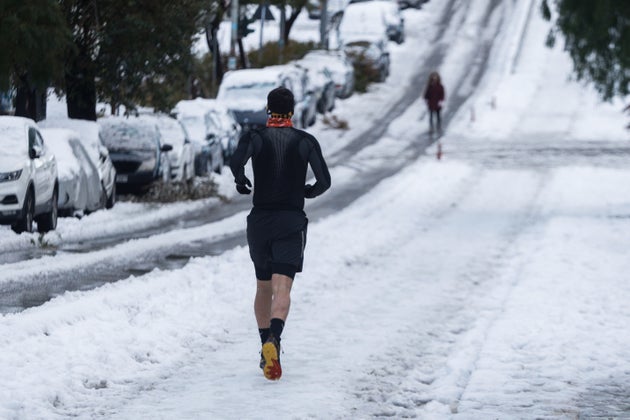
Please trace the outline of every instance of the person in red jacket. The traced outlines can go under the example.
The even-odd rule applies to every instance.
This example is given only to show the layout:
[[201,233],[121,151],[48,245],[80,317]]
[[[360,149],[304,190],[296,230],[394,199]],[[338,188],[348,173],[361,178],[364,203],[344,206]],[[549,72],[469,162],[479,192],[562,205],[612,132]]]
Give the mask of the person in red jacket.
[[426,102],[429,111],[430,131],[432,133],[434,129],[434,117],[436,118],[437,124],[437,130],[441,131],[441,114],[442,103],[445,98],[445,91],[440,79],[440,77],[438,73],[434,71],[430,75],[424,94],[424,98]]

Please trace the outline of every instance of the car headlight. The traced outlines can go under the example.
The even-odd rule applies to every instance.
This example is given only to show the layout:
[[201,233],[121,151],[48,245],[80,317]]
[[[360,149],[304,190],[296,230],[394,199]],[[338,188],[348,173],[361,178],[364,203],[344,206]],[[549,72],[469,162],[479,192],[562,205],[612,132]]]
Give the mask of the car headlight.
[[15,171],[12,172],[0,173],[0,182],[6,182],[13,181],[19,179],[22,173],[22,169]]

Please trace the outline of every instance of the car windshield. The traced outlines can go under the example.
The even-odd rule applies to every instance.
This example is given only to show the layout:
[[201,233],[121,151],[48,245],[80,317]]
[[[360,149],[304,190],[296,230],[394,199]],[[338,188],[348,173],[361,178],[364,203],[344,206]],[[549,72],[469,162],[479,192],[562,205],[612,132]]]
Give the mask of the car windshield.
[[252,82],[244,84],[230,86],[226,86],[222,93],[222,99],[235,100],[246,98],[266,98],[269,91],[275,88],[276,84],[273,82],[262,82],[252,81]]
[[152,127],[147,125],[140,125],[125,123],[106,123],[102,125],[102,134],[106,147],[111,151],[144,150],[155,150],[157,145],[156,138],[156,134]]

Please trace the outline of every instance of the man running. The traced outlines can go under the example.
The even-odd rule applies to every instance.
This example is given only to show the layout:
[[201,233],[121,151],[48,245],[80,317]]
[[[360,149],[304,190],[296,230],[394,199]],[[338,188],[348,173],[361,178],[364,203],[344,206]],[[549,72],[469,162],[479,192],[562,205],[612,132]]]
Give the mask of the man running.
[[[314,198],[326,191],[331,185],[330,175],[318,142],[312,135],[292,127],[292,118],[295,103],[293,93],[286,88],[280,87],[269,92],[267,99],[268,120],[265,128],[250,130],[242,136],[231,159],[230,167],[235,178],[237,192],[249,195],[252,184],[245,174],[245,164],[251,157],[254,177],[253,208],[247,218],[247,236],[250,254],[255,270],[257,281],[254,309],[262,345],[260,366],[266,379],[279,380],[282,374],[280,362],[280,347],[281,335],[290,309],[290,293],[295,274],[302,271],[303,259],[308,220],[304,211],[305,198]],[[315,184],[305,184],[309,164],[315,177]]]

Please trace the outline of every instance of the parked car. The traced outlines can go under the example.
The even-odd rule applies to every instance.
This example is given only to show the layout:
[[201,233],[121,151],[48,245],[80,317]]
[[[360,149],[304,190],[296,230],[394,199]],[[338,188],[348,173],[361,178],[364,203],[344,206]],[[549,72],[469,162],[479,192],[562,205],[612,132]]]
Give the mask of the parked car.
[[47,119],[39,122],[38,125],[43,128],[64,128],[73,130],[79,134],[78,139],[84,146],[93,164],[97,167],[100,181],[106,196],[106,208],[109,209],[115,205],[116,199],[116,170],[101,136],[99,124],[93,121],[63,118]]
[[162,141],[172,146],[172,149],[167,155],[170,161],[170,179],[177,181],[191,182],[195,175],[195,153],[194,146],[190,141],[188,133],[180,121],[170,116],[161,115],[143,115],[141,118],[147,119],[148,121],[155,120],[160,131],[161,135]]
[[291,87],[289,88],[293,93],[295,101],[294,118],[294,124],[297,120],[297,127],[304,128],[311,126],[316,123],[317,107],[317,95],[312,89],[307,70],[294,64],[281,65],[266,67],[269,69],[277,69],[289,78]]
[[388,0],[371,0],[370,4],[381,8],[386,24],[386,32],[389,39],[399,44],[404,43],[405,35],[404,18],[400,10],[400,7],[396,1]]
[[107,201],[106,193],[101,183],[98,171],[87,151],[79,139],[79,134],[73,130],[54,128],[42,128],[41,134],[49,146],[54,151],[58,167],[59,192],[58,197],[58,209],[59,215],[68,216],[92,212],[104,208]]
[[292,65],[276,65],[263,68],[251,69],[240,69],[227,72],[224,76],[217,95],[217,100],[226,104],[234,114],[243,131],[255,128],[265,127],[267,121],[266,102],[267,95],[272,89],[282,86],[294,92],[296,102],[295,111],[292,119],[295,126],[299,128],[305,128],[310,122],[308,112],[316,107],[316,101],[310,101],[306,94],[305,90],[296,67]]
[[264,68],[260,69],[243,69],[228,71],[224,75],[217,94],[217,99],[225,104],[234,114],[243,131],[251,129],[265,127],[267,120],[266,103],[267,93],[277,87],[290,85],[287,77],[280,73]]
[[0,116],[0,146],[2,150],[0,154],[0,224],[9,224],[16,233],[27,232],[33,232],[33,221],[36,221],[39,232],[47,232],[56,228],[57,224],[58,180],[56,159],[52,151],[45,142],[35,122],[26,118],[9,116]]
[[383,7],[379,6],[376,1],[365,1],[367,2],[353,3],[348,5],[345,10],[339,26],[339,37],[342,45],[351,42],[368,39],[376,39],[382,36],[386,41],[388,38],[388,26]]
[[317,104],[316,108],[318,112],[323,114],[330,111],[335,108],[336,89],[332,74],[324,64],[320,62],[304,62],[299,60],[294,63],[299,67],[306,68],[308,76],[308,90],[313,92],[317,100]]
[[[184,100],[179,102],[173,110],[173,113],[186,125],[185,119],[192,119],[192,125],[197,118],[203,118],[204,125],[198,125],[204,129],[203,136],[197,136],[207,138],[208,134],[214,134],[215,138],[220,139],[223,151],[224,160],[228,161],[231,157],[238,143],[241,133],[241,128],[235,117],[234,113],[223,103],[215,99],[197,98],[193,100]],[[189,134],[194,127],[188,128]]]
[[213,172],[221,174],[225,159],[225,154],[219,128],[217,128],[215,120],[212,116],[212,112],[207,108],[206,99],[198,98],[194,100],[184,100],[179,102],[173,110],[173,113],[185,128],[194,147],[196,175],[200,176],[204,176]]
[[170,179],[170,161],[166,154],[173,149],[169,143],[164,143],[156,122],[137,117],[108,117],[98,120],[103,140],[109,151],[110,157],[116,169],[116,183],[118,189],[133,192],[141,191],[154,182],[161,179],[166,181]]
[[336,96],[340,98],[346,98],[352,95],[354,88],[355,78],[354,67],[342,48],[337,50],[313,50],[308,52],[300,61],[303,66],[310,68],[317,68],[321,66],[325,67],[330,71],[335,84]]
[[359,39],[348,42],[344,45],[344,49],[353,62],[365,60],[376,74],[376,81],[383,82],[389,76],[390,68],[390,60],[389,51],[387,47],[387,41],[380,36],[370,36],[366,34]]

